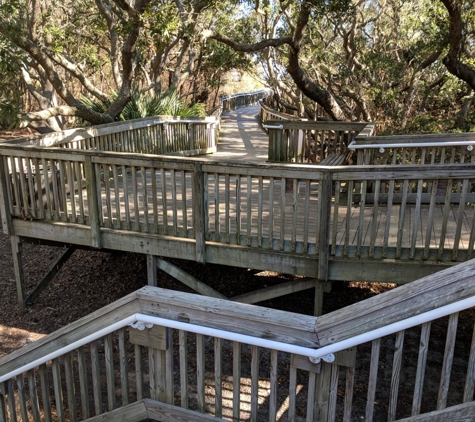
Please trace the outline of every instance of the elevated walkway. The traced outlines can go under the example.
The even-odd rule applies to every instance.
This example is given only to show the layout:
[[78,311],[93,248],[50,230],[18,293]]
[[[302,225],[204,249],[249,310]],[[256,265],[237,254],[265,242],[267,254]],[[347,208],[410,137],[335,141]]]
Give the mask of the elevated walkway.
[[[149,268],[149,284],[157,285],[156,267],[180,275],[180,279],[200,292],[217,297],[223,296],[166,264],[163,258],[172,257],[204,263],[212,263],[301,275],[309,278],[299,286],[289,285],[279,291],[256,294],[251,303],[283,293],[310,288],[331,280],[382,281],[403,284],[473,257],[475,234],[475,181],[475,164],[466,159],[460,163],[454,159],[443,164],[415,164],[419,153],[413,150],[411,163],[378,166],[364,160],[364,165],[325,166],[294,162],[265,163],[265,137],[253,115],[258,109],[249,106],[222,116],[220,144],[216,145],[219,122],[215,118],[193,119],[164,116],[70,131],[50,136],[15,140],[0,146],[0,211],[4,233],[11,235],[20,304],[28,299],[24,286],[21,258],[21,242],[28,241],[136,252],[146,255]],[[292,121],[268,130],[281,159],[303,160],[302,152],[311,151],[318,161],[337,153],[344,153],[353,136],[368,125],[360,123],[338,123],[333,127],[329,123]],[[211,152],[217,154],[186,157]]]

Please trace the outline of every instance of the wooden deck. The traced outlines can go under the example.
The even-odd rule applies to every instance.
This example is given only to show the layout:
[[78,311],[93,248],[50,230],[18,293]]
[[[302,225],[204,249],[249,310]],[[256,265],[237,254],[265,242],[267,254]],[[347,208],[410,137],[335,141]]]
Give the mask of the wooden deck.
[[[434,165],[332,166],[265,163],[267,139],[256,118],[257,108],[249,106],[223,116],[217,153],[190,158],[145,154],[115,149],[116,139],[130,139],[126,133],[107,135],[105,128],[94,131],[104,133],[84,144],[104,146],[96,149],[66,147],[60,142],[48,148],[38,144],[15,142],[0,147],[0,210],[4,231],[11,236],[14,244],[26,240],[55,242],[80,246],[145,253],[148,257],[171,257],[300,275],[320,280],[357,280],[405,283],[473,257],[475,234],[475,163]],[[169,133],[160,137],[159,142],[164,145],[172,132],[175,140],[197,133],[193,128],[196,123],[177,122],[176,130],[167,125]],[[146,139],[152,149],[156,135],[144,120]],[[206,121],[201,132],[214,136],[214,129]],[[201,136],[200,143],[206,148],[206,139]]]

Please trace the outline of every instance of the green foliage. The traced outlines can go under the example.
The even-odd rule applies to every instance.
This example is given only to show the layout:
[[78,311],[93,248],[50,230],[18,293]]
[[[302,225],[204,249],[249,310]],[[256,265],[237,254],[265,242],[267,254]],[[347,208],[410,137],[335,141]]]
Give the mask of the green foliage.
[[[133,93],[131,100],[127,103],[117,120],[122,120],[122,121],[154,116],[159,115],[165,115],[194,117],[202,117],[206,116],[205,104],[199,103],[192,105],[187,104],[178,94],[175,90],[172,90],[160,95],[149,93],[143,93],[137,92]],[[96,100],[92,100],[84,96],[80,101],[85,105],[96,112],[105,113],[113,99],[111,98],[110,102],[106,104]]]

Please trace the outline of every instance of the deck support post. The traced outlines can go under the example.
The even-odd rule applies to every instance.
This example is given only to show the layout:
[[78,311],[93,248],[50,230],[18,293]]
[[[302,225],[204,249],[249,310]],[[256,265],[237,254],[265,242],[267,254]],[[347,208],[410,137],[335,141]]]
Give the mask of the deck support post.
[[14,270],[17,289],[18,299],[19,304],[21,308],[25,308],[26,288],[23,269],[22,260],[23,245],[19,236],[11,236],[11,242]]
[[148,284],[149,286],[158,287],[157,265],[157,257],[154,255],[147,254],[146,256],[147,262],[147,276]]

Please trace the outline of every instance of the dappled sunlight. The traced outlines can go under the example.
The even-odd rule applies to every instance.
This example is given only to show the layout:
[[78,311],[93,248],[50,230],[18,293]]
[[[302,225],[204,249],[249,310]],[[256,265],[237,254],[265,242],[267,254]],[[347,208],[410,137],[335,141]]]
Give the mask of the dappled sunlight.
[[46,334],[42,334],[7,326],[0,325],[0,358],[8,354],[21,347],[38,340],[44,337]]

